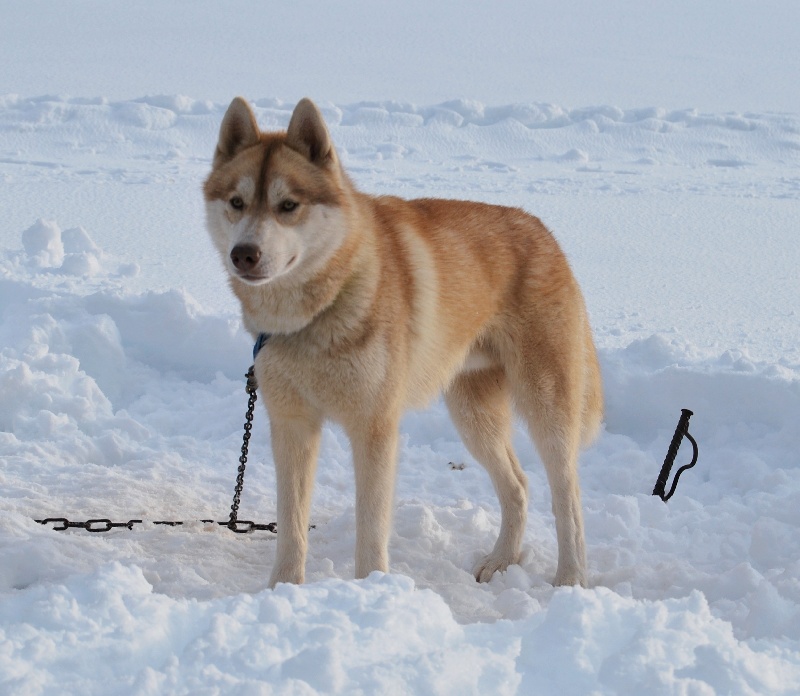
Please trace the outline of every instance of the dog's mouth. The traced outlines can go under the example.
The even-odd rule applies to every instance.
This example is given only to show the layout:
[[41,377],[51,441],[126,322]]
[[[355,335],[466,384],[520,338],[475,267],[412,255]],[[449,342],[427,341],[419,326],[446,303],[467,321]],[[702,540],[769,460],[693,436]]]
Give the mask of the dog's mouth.
[[[247,284],[255,286],[265,284],[277,276],[275,275],[267,275],[262,273],[252,272],[243,272],[238,270],[234,273],[234,277]],[[294,254],[286,264],[282,272],[277,275],[282,275],[294,267],[298,259],[298,255]]]
[[271,279],[270,276],[253,273],[240,273],[238,272],[233,275],[236,279],[248,285],[255,286],[265,284]]

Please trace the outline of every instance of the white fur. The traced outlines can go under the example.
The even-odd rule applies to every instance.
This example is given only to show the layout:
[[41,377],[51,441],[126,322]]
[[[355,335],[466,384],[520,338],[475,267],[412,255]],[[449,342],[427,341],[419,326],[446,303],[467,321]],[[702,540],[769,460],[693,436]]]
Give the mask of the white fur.
[[[346,237],[346,231],[341,213],[338,209],[320,205],[312,206],[310,213],[302,224],[297,226],[282,225],[273,218],[257,220],[246,214],[237,219],[231,213],[228,203],[217,199],[206,203],[206,218],[211,237],[221,256],[227,272],[233,277],[253,285],[257,285],[272,282],[290,272],[294,283],[302,282],[311,277],[329,261]],[[260,249],[262,257],[253,274],[263,277],[260,281],[254,282],[243,279],[231,260],[231,252],[237,244],[254,244]],[[248,188],[239,184],[237,193]],[[325,234],[318,233],[321,228],[326,230]],[[247,176],[243,181],[252,182]],[[246,202],[244,195],[239,193]]]

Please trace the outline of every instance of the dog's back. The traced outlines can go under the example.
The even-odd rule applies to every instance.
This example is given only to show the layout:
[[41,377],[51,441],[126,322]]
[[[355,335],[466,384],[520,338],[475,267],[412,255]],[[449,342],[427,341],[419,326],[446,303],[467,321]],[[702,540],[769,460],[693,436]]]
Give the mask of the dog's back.
[[473,369],[498,362],[511,368],[522,352],[535,354],[543,369],[554,356],[583,371],[582,383],[585,440],[590,442],[602,416],[602,392],[598,364],[582,296],[565,257],[551,233],[540,220],[518,209],[467,201],[431,199],[404,200],[392,197],[362,197],[363,205],[372,208],[377,237],[382,248],[381,276],[386,284],[393,283],[401,300],[401,310],[394,306],[389,316],[407,315],[411,333],[409,406],[424,405],[447,384],[461,368]]

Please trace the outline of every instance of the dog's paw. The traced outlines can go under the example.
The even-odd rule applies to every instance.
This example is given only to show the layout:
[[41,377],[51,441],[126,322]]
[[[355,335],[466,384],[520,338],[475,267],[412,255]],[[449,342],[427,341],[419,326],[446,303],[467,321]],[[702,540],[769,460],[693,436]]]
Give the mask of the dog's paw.
[[493,553],[484,557],[473,569],[473,575],[478,582],[489,582],[496,571],[505,571],[508,567],[516,562],[517,560],[503,555]]
[[279,583],[304,584],[304,569],[302,567],[275,567],[273,570],[269,582],[269,588],[272,589]]
[[559,568],[554,579],[553,584],[555,587],[564,586],[576,586],[587,587],[587,581],[585,572],[578,568],[563,569]]

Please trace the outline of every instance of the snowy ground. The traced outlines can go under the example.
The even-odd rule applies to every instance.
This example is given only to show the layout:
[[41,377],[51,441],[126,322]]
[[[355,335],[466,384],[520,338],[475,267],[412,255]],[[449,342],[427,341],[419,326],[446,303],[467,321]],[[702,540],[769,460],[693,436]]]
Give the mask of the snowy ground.
[[[683,15],[659,10],[650,20],[615,1],[603,18],[625,36],[616,59],[584,13],[565,39],[572,53],[539,55],[540,74],[563,76],[562,83],[529,81],[515,98],[506,74],[496,86],[479,69],[472,83],[447,82],[444,56],[435,53],[425,78],[382,23],[396,18],[369,14],[350,60],[364,68],[362,84],[328,65],[326,85],[308,57],[269,64],[279,78],[227,78],[228,62],[201,80],[186,61],[207,66],[207,41],[212,25],[192,14],[176,60],[168,61],[170,31],[184,20],[178,3],[133,18],[125,5],[86,2],[68,18],[45,2],[25,13],[3,2],[17,23],[4,23],[1,56],[14,69],[0,81],[0,339],[0,694],[538,693],[793,694],[800,691],[800,282],[796,233],[800,192],[800,111],[788,43],[785,64],[771,64],[774,48],[800,24],[797,5],[710,2],[683,38],[697,53],[651,42],[659,28],[677,34]],[[347,441],[336,427],[325,430],[315,495],[306,587],[265,590],[276,542],[267,532],[245,536],[196,522],[176,530],[147,524],[105,534],[52,531],[32,518],[225,519],[230,503],[246,403],[242,375],[250,363],[250,345],[203,227],[200,190],[227,100],[240,91],[253,98],[262,127],[285,127],[296,96],[317,96],[345,164],[360,187],[371,192],[470,198],[523,206],[555,230],[584,289],[601,355],[607,399],[606,426],[596,445],[583,455],[581,473],[592,589],[554,589],[555,535],[544,471],[521,429],[515,442],[530,480],[531,502],[523,561],[482,586],[468,572],[497,534],[500,512],[487,477],[465,452],[440,403],[404,419],[390,574],[353,582],[353,485]],[[274,479],[266,420],[259,406],[242,504],[244,518],[274,520]],[[650,494],[682,407],[694,410],[691,427],[701,458],[666,505]],[[418,77],[376,82],[363,54],[387,38],[387,52]],[[432,13],[418,41],[429,49],[453,8]],[[569,23],[573,4],[542,17],[548,39]],[[442,54],[468,55],[467,44],[440,32]],[[321,19],[282,46],[326,36]],[[485,25],[487,46],[500,45],[505,21]],[[498,49],[483,62],[505,70],[514,61]],[[578,69],[599,56],[603,83]],[[723,20],[724,29],[704,40],[701,28]],[[736,37],[748,35],[748,51],[733,52]],[[93,35],[80,17],[98,11]],[[358,3],[349,3],[343,17],[360,18]],[[657,47],[660,74],[647,81]],[[119,48],[96,63],[90,53]],[[150,62],[162,56],[163,75]]]

